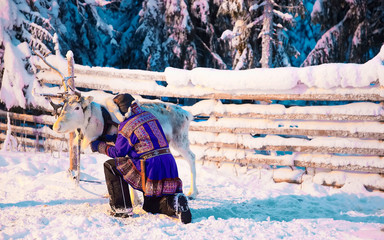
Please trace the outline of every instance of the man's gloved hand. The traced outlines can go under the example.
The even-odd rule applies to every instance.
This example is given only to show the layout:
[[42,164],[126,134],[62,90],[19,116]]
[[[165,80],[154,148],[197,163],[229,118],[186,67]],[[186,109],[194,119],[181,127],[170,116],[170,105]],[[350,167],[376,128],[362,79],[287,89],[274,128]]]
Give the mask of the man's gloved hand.
[[96,140],[91,142],[91,148],[92,152],[99,152],[99,153],[108,155],[107,152],[108,147],[110,147],[110,145],[109,145],[104,141],[102,141],[98,139]]
[[117,134],[113,134],[115,135],[102,135],[97,138],[97,140],[107,142],[115,142],[117,138]]
[[105,135],[104,137],[104,141],[107,142],[116,142],[117,136],[117,134],[113,134],[115,135]]
[[98,151],[98,147],[101,141],[99,140],[94,140],[96,141],[92,141],[91,144],[91,148],[92,152],[97,152]]

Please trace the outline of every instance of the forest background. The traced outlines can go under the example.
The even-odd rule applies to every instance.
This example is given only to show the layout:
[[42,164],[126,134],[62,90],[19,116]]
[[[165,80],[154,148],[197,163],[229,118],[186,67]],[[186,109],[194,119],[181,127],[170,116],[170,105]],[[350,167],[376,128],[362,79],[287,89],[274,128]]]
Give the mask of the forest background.
[[[0,0],[0,79],[6,67],[4,63],[7,42],[15,46],[24,42],[45,53],[54,50],[54,41],[58,40],[60,47],[59,52],[64,56],[69,49],[73,51],[76,63],[91,66],[105,66],[126,69],[141,69],[155,71],[163,71],[167,67],[190,69],[201,67],[228,69],[268,68],[294,66],[305,66],[336,62],[347,63],[363,63],[372,58],[378,53],[384,40],[384,1],[378,0],[236,0],[147,0],[140,1],[127,0]],[[34,72],[28,61],[29,53],[21,57],[27,71]]]

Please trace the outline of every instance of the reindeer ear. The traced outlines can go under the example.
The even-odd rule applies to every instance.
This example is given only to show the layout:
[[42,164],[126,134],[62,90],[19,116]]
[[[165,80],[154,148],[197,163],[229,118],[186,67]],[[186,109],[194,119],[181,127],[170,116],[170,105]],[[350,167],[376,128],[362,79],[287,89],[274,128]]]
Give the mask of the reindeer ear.
[[82,99],[81,103],[83,109],[84,108],[90,104],[93,100],[94,98],[91,96],[86,97],[82,98]]

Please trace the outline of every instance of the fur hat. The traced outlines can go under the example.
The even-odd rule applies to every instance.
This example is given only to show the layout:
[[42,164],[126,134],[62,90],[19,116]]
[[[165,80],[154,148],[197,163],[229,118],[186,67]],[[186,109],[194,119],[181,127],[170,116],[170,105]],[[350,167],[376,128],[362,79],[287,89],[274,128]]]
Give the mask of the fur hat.
[[120,94],[115,97],[114,98],[113,100],[117,106],[118,106],[120,111],[122,115],[125,115],[128,111],[132,103],[135,99],[129,94]]

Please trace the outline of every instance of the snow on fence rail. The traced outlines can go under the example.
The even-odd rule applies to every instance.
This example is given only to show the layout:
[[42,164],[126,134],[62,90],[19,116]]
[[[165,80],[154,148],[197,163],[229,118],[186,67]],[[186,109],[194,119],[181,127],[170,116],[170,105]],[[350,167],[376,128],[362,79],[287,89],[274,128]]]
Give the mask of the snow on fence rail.
[[[13,113],[0,110],[0,142],[4,142],[6,138],[7,131],[11,130],[12,138],[16,141],[17,145],[12,147],[22,148],[31,147],[37,150],[50,151],[67,151],[68,149],[67,141],[69,137],[64,135],[55,133],[51,128],[56,119],[52,116],[46,115],[40,115],[38,116],[34,115]],[[8,121],[7,119],[8,115],[10,120],[10,129],[8,129]]]
[[[138,70],[123,70],[75,65],[74,70],[76,87],[91,90],[101,90],[117,93],[126,93],[158,97],[165,101],[169,97],[175,98],[200,99],[194,106],[183,106],[201,120],[192,122],[190,129],[190,141],[196,154],[201,160],[222,163],[227,162],[253,167],[257,167],[263,164],[277,166],[293,166],[309,168],[378,173],[384,173],[384,128],[382,123],[384,116],[383,103],[384,97],[384,48],[376,57],[364,64],[328,64],[305,68],[263,69],[236,71],[205,69],[195,69],[191,71],[169,68],[163,73]],[[40,70],[36,77],[48,86],[62,84],[61,79],[41,62],[37,61],[36,65]],[[57,67],[66,66],[65,60],[53,55],[48,61],[56,62]],[[251,100],[253,104],[222,104],[228,100]],[[321,101],[326,101],[324,106],[315,106]],[[384,184],[375,187],[384,190]]]
[[[299,68],[292,67],[269,69],[255,69],[238,71],[201,68],[196,68],[190,71],[172,68],[168,68],[163,72],[153,72],[141,70],[131,70],[83,66],[75,64],[76,87],[92,89],[100,89],[113,92],[128,92],[132,94],[182,98],[217,99],[264,100],[314,100],[337,101],[384,101],[384,91],[382,87],[384,80],[384,46],[379,54],[365,64],[325,64],[318,66]],[[41,69],[38,77],[45,83],[61,85],[61,81],[55,72],[40,61],[36,61],[36,66]],[[66,65],[65,60],[57,56],[51,56],[46,59],[52,62],[56,62],[58,67]]]

